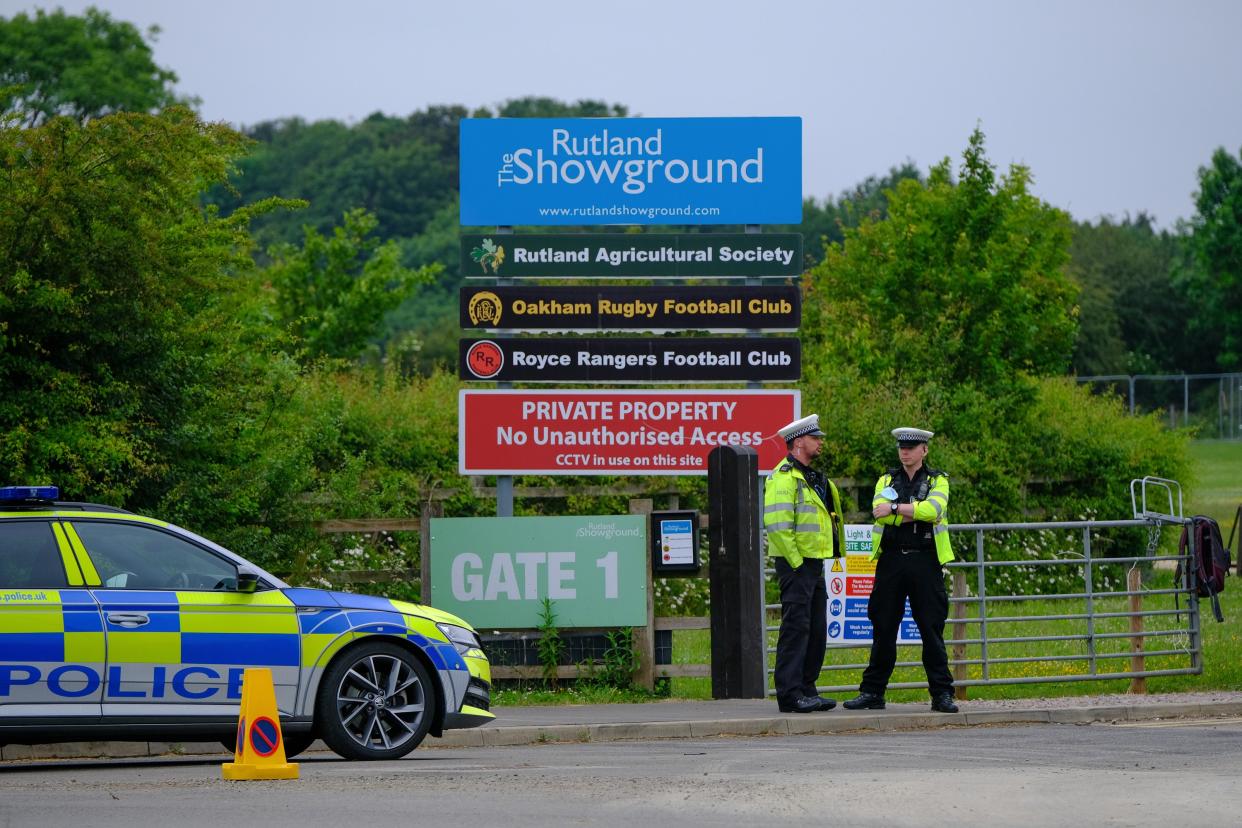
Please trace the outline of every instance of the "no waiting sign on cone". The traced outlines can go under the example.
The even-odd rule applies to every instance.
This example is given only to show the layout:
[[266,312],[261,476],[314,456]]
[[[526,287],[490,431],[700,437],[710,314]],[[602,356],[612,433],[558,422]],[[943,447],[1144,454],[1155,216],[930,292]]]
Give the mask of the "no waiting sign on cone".
[[253,780],[296,779],[299,775],[299,764],[287,762],[276,703],[272,676],[270,668],[246,668],[243,675],[242,695],[233,762],[227,762],[222,765],[222,775],[225,780]]

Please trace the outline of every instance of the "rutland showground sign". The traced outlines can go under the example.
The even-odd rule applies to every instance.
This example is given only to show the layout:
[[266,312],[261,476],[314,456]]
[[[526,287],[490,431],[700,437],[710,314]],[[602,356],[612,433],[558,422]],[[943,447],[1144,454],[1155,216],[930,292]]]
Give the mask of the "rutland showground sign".
[[520,118],[464,119],[460,122],[460,221],[463,226],[510,225],[597,225],[796,224],[801,222],[801,117],[683,118],[534,119]]

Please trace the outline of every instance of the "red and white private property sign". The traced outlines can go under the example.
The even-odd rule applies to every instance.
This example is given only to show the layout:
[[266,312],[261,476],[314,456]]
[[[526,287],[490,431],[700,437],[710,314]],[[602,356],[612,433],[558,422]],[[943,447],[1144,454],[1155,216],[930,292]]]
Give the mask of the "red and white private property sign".
[[760,471],[770,471],[786,454],[786,447],[776,430],[800,416],[800,391],[792,390],[545,391],[543,390],[462,390],[459,395],[459,472],[464,475],[498,474],[649,475],[707,474],[707,456],[716,446],[727,444],[752,446],[758,453]]

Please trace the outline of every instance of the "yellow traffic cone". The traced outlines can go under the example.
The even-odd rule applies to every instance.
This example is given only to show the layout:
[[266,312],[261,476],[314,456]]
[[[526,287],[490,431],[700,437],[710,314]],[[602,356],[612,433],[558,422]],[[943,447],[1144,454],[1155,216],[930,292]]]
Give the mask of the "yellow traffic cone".
[[222,765],[222,777],[227,780],[253,780],[296,779],[299,775],[299,764],[287,762],[282,738],[271,670],[267,668],[246,668],[243,675],[242,692],[234,761]]

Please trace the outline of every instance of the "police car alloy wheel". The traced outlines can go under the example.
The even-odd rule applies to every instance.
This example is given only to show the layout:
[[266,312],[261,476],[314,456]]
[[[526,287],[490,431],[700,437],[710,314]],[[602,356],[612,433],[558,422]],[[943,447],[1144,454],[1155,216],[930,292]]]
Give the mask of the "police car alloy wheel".
[[419,745],[429,730],[435,707],[434,687],[424,666],[414,655],[397,645],[383,642],[365,642],[343,653],[326,672],[320,689],[316,713],[316,722],[323,740],[341,756],[352,759],[377,760],[401,758]]

